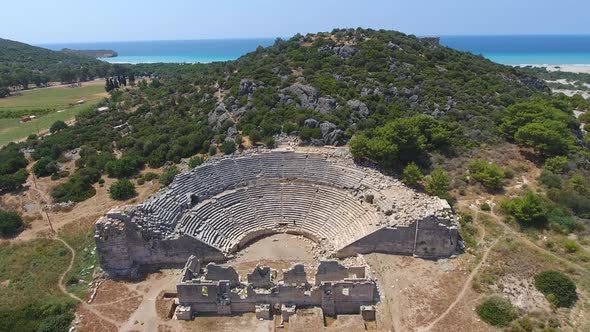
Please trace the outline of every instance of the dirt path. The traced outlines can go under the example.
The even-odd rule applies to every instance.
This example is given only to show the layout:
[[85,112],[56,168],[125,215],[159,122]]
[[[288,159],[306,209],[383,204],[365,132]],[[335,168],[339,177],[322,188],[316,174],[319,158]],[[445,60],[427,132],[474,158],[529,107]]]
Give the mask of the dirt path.
[[[477,274],[487,259],[492,250],[502,237],[502,235],[492,242],[489,246],[485,251],[480,261],[472,271],[464,282],[462,287],[460,291],[457,295],[454,301],[450,304],[446,310],[427,326],[418,328],[417,331],[421,332],[430,330],[450,313],[455,307],[463,298],[471,286],[473,279]],[[480,241],[483,241],[485,237],[485,228],[482,228],[483,232]]]
[[61,291],[66,295],[78,302],[80,306],[91,312],[100,318],[116,326],[118,326],[117,322],[105,316],[90,306],[83,300],[78,297],[74,294],[68,292],[64,282],[65,277],[69,273],[73,266],[76,255],[75,251],[67,242],[57,236],[50,239],[52,239],[61,242],[65,246],[66,246],[71,253],[71,258],[68,267],[61,275],[59,279],[58,285]]

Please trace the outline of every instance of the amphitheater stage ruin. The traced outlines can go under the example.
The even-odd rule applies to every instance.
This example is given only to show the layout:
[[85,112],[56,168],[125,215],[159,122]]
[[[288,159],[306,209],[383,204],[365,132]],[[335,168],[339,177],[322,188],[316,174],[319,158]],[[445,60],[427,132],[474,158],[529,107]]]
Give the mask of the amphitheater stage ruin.
[[[135,277],[139,272],[165,268],[184,268],[182,278],[178,284],[180,318],[202,311],[215,313],[248,311],[259,312],[278,305],[317,306],[329,314],[362,312],[361,308],[374,302],[364,298],[347,305],[338,296],[333,305],[323,298],[328,294],[354,292],[357,285],[361,294],[368,294],[375,284],[368,274],[343,274],[334,280],[328,279],[317,285],[319,271],[306,273],[315,276],[316,283],[310,283],[304,278],[299,286],[270,282],[264,286],[275,293],[262,295],[255,292],[252,283],[243,284],[230,278],[218,279],[206,277],[209,269],[217,266],[204,264],[226,262],[247,245],[264,236],[283,233],[302,236],[314,242],[322,259],[341,259],[369,253],[408,255],[429,259],[446,258],[457,252],[459,237],[451,209],[446,201],[411,190],[395,179],[372,168],[354,163],[347,150],[327,149],[309,151],[288,149],[277,150],[251,150],[229,156],[215,157],[186,173],[178,175],[172,183],[141,204],[113,209],[97,221],[95,239],[101,268],[111,277]],[[226,300],[232,305],[221,308],[214,307],[208,297],[202,298],[204,285],[218,305]],[[231,290],[239,289],[244,292],[241,297]],[[369,308],[365,314],[371,316]]]
[[177,285],[178,303],[176,310],[176,319],[189,320],[196,315],[208,314],[227,315],[255,312],[258,319],[271,319],[274,313],[281,315],[281,322],[288,322],[291,315],[295,315],[297,308],[320,307],[324,315],[333,316],[340,314],[360,314],[367,320],[374,320],[375,314],[374,304],[379,297],[375,282],[369,275],[370,271],[367,265],[345,266],[334,260],[320,260],[312,280],[308,280],[305,264],[296,264],[282,272],[282,280],[277,280],[277,271],[267,266],[257,265],[247,276],[247,282],[242,282],[234,267],[210,263],[205,267],[197,257],[191,256],[181,274],[181,279]]

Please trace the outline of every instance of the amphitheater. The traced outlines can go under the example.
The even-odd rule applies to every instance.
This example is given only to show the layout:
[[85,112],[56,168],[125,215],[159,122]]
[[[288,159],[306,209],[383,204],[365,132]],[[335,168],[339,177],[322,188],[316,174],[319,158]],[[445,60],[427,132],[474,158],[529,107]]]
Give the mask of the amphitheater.
[[425,258],[449,257],[456,252],[459,237],[448,202],[416,192],[402,185],[399,181],[372,168],[355,164],[345,150],[297,151],[288,148],[280,150],[253,150],[229,156],[211,158],[204,164],[186,173],[178,175],[172,183],[141,204],[114,209],[97,221],[95,239],[102,269],[112,276],[133,276],[143,270],[184,266],[190,256],[202,263],[210,262],[221,263],[231,258],[241,249],[258,238],[275,233],[285,233],[301,235],[317,243],[324,258],[343,258],[374,252],[408,255]]

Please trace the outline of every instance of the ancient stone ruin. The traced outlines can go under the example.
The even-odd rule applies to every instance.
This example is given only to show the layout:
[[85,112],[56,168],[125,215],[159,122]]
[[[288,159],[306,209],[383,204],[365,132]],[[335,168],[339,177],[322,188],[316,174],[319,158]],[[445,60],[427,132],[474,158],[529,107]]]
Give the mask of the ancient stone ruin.
[[361,313],[366,320],[374,319],[374,304],[379,297],[375,281],[370,277],[368,266],[345,266],[336,261],[326,260],[320,262],[310,282],[307,278],[307,273],[303,264],[297,264],[284,272],[281,280],[276,280],[276,272],[267,266],[257,266],[247,277],[247,282],[242,283],[233,267],[223,267],[213,263],[204,266],[197,257],[191,256],[181,274],[181,279],[177,285],[178,303],[176,310],[176,319],[189,320],[195,315],[206,314],[227,315],[254,311],[259,319],[270,319],[274,313],[280,314],[283,321],[289,321],[289,317],[296,313],[297,307],[320,307],[324,314],[331,316],[339,314],[354,314]]
[[301,152],[289,150],[256,150],[234,155],[213,158],[189,172],[177,176],[171,185],[163,189],[141,204],[112,210],[96,222],[95,240],[102,269],[112,276],[133,276],[140,270],[182,266],[193,255],[201,262],[224,262],[250,242],[263,236],[276,233],[286,233],[302,235],[318,243],[325,257],[340,258],[375,252],[416,256],[426,258],[450,257],[457,250],[458,234],[448,203],[441,199],[416,192],[404,186],[397,180],[370,168],[357,165],[349,157],[333,152]]

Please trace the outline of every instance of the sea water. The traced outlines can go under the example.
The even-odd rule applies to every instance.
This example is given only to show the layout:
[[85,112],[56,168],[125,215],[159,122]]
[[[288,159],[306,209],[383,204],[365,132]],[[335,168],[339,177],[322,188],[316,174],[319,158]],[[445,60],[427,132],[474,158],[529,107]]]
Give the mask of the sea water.
[[[518,64],[573,64],[590,65],[590,35],[569,36],[565,35],[558,35],[544,36],[441,36],[441,44],[456,49],[482,55],[498,63],[513,65]],[[70,43],[38,45],[55,50],[59,50],[63,48],[82,49],[111,49],[119,53],[119,57],[102,59],[112,63],[155,63],[160,62],[189,63],[223,61],[234,60],[247,53],[255,50],[259,46],[269,46],[273,44],[275,38],[259,38],[257,39],[229,39],[162,41],[107,42],[93,43]]]

